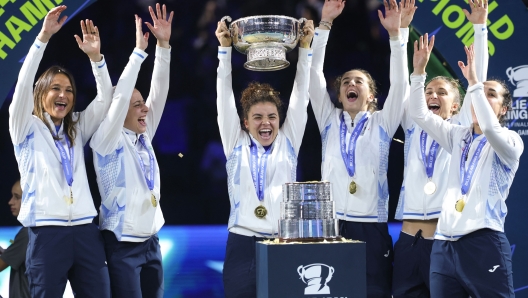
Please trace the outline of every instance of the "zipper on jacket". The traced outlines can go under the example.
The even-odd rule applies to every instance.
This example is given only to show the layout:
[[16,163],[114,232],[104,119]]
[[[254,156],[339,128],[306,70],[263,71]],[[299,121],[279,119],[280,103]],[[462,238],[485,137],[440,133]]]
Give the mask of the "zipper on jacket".
[[71,189],[70,187],[70,195],[69,210],[69,214],[68,225],[71,226],[72,224],[72,213],[73,203],[73,199]]

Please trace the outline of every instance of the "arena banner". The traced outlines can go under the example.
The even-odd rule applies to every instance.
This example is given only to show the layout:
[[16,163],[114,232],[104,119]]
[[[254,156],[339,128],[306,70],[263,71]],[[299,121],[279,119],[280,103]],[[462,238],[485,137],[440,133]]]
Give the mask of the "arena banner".
[[0,70],[1,74],[0,85],[0,108],[6,97],[16,81],[23,60],[28,50],[41,28],[43,20],[49,10],[59,5],[66,5],[68,8],[64,14],[69,16],[70,19],[83,9],[97,0],[0,0]]
[[[528,33],[528,10],[522,0],[490,0],[488,8],[488,48],[490,57],[488,71],[488,78],[497,78],[505,81],[513,95],[512,110],[507,113],[507,126],[511,129],[517,131],[524,141],[526,149],[520,160],[520,166],[517,172],[507,200],[508,212],[505,229],[512,248],[513,271],[514,283],[516,297],[528,297],[528,234],[525,229],[528,225],[528,201],[525,188],[528,177],[528,106]],[[412,25],[420,34],[427,33],[435,35],[435,47],[440,54],[445,67],[452,70],[467,88],[467,83],[463,77],[457,65],[457,61],[466,61],[463,45],[469,46],[474,40],[474,33],[472,24],[467,20],[463,12],[464,8],[469,10],[468,0],[418,0],[416,4],[419,8],[416,13]]]

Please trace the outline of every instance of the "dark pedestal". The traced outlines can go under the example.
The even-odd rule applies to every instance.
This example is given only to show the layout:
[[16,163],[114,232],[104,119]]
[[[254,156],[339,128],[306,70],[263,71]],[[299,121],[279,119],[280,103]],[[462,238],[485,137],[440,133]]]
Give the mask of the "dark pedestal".
[[366,297],[366,244],[362,242],[345,242],[298,244],[269,244],[257,241],[256,248],[257,298],[338,298]]

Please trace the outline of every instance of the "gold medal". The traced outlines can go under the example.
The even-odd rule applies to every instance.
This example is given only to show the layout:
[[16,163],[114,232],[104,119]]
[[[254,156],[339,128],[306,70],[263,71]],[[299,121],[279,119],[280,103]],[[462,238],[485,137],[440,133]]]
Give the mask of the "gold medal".
[[267,209],[263,206],[261,205],[256,208],[255,209],[254,213],[256,217],[260,219],[264,218],[267,214]]
[[435,193],[436,189],[436,186],[434,182],[430,181],[426,183],[424,187],[424,191],[427,195],[431,195]]
[[151,202],[153,207],[157,207],[157,203],[156,198],[153,193],[152,195],[151,193]]
[[354,194],[357,190],[357,184],[353,181],[351,181],[349,185],[349,190],[350,194]]
[[459,212],[462,212],[465,206],[465,202],[463,197],[457,201],[455,205],[455,210]]

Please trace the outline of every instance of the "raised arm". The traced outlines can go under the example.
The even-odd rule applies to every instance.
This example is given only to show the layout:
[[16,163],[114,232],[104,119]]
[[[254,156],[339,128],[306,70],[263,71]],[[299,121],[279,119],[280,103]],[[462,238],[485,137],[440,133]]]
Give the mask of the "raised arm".
[[232,79],[231,56],[232,49],[231,45],[232,39],[225,23],[222,21],[217,23],[219,24],[215,33],[220,43],[218,50],[219,65],[217,71],[217,80],[216,84],[217,92],[217,100],[218,122],[221,138],[225,155],[228,157],[231,153],[235,146],[241,131],[240,123],[240,119],[237,112],[232,86]]
[[34,108],[33,87],[33,82],[40,62],[48,42],[53,34],[59,31],[66,20],[67,16],[60,17],[61,13],[67,8],[62,4],[50,10],[44,19],[42,28],[25,59],[20,71],[14,93],[12,102],[9,108],[9,129],[13,144],[18,145],[24,140],[29,132],[31,124],[32,114]]
[[94,133],[90,142],[92,149],[102,156],[106,156],[116,150],[119,144],[120,136],[123,129],[123,125],[129,108],[130,102],[141,64],[147,56],[145,50],[148,44],[149,32],[143,34],[141,26],[142,24],[141,19],[135,14],[136,36],[136,46],[115,88],[113,95],[113,100],[107,115],[95,133]]
[[327,119],[335,108],[330,98],[327,88],[326,80],[324,76],[323,69],[326,46],[331,27],[334,19],[340,15],[346,2],[342,0],[326,0],[322,10],[322,16],[320,24],[316,30],[312,45],[313,52],[312,63],[310,69],[310,80],[309,89],[310,99],[317,123],[320,131],[323,130]]
[[[415,0],[402,0],[399,5],[400,5],[401,15],[400,34],[402,43],[407,44],[409,39],[409,26],[413,18],[417,8],[415,5]],[[409,101],[405,100],[403,104],[403,112],[401,122],[402,128],[406,129],[410,128],[413,124],[408,109]],[[404,65],[408,65],[407,54],[404,58]]]
[[83,145],[86,144],[106,116],[112,100],[112,85],[105,60],[103,56],[100,52],[100,37],[98,29],[91,20],[80,21],[83,36],[82,40],[78,35],[74,35],[79,47],[90,59],[93,73],[95,78],[97,91],[97,96],[87,107],[84,111],[80,113],[78,125],[82,133]]
[[[471,12],[465,9],[463,10],[468,20],[473,24],[474,32],[475,65],[476,69],[477,77],[480,82],[483,82],[487,80],[487,73],[489,56],[488,51],[488,40],[487,38],[488,32],[486,24],[488,12],[488,5],[487,0],[483,1],[473,1],[469,1]],[[459,114],[458,120],[462,126],[468,126],[472,123],[471,108],[471,96],[467,92]]]
[[518,163],[524,147],[523,142],[519,135],[515,132],[503,129],[500,124],[498,118],[507,112],[507,106],[503,104],[505,99],[503,95],[502,85],[496,82],[487,82],[486,91],[483,84],[479,82],[476,74],[475,57],[473,46],[468,47],[470,48],[465,48],[467,56],[467,65],[459,65],[469,84],[468,91],[471,95],[473,108],[475,112],[476,119],[475,130],[480,129],[487,139],[489,143],[502,161],[506,164],[511,167]]
[[409,111],[412,119],[448,152],[452,153],[452,139],[450,136],[453,125],[446,121],[439,116],[428,110],[425,98],[424,87],[426,76],[425,69],[434,45],[434,35],[429,42],[428,33],[421,37],[419,41],[415,41],[414,46],[413,62],[414,70],[411,76],[411,89],[409,107]]
[[401,16],[401,12],[395,0],[391,0],[390,3],[384,0],[385,10],[385,18],[379,9],[378,14],[381,23],[388,32],[390,36],[391,56],[390,61],[390,78],[391,86],[382,111],[381,112],[381,124],[389,136],[392,137],[396,131],[401,121],[403,114],[404,106],[407,99],[409,90],[407,76],[408,78],[408,71],[406,63],[407,47],[407,43],[400,37]]
[[310,48],[310,44],[314,35],[314,28],[313,21],[309,20],[305,24],[303,28],[304,32],[304,37],[300,40],[299,55],[299,59],[297,65],[297,70],[293,88],[290,98],[289,105],[286,118],[282,128],[286,135],[291,141],[296,153],[298,154],[302,141],[307,121],[307,108],[309,101],[309,94],[308,92],[310,80],[309,72],[311,61],[312,52]]
[[158,126],[161,119],[168,94],[169,86],[171,50],[169,42],[171,34],[171,28],[174,11],[167,15],[166,4],[160,9],[160,3],[156,3],[156,15],[153,8],[149,6],[149,11],[153,21],[153,25],[146,21],[145,23],[154,36],[157,38],[156,55],[150,91],[146,103],[149,109],[146,119],[147,123],[147,128],[150,138],[153,139]]

